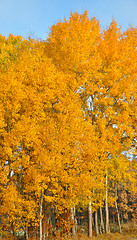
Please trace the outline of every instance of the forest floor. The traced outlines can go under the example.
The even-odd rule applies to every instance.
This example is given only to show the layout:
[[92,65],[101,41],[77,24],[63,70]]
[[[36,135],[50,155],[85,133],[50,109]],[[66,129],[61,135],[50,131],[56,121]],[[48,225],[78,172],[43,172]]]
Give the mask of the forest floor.
[[89,239],[94,240],[137,240],[137,234],[126,234],[128,235],[116,233],[112,233],[112,234],[105,235],[101,235],[96,237],[94,236],[91,238],[84,236],[84,235],[80,237],[71,238],[71,240],[91,240]]
[[[106,235],[106,234],[95,236],[93,231],[93,237],[89,238],[88,236],[87,238],[87,234],[82,234],[81,231],[78,231],[77,236],[72,238],[61,238],[63,240],[94,240],[137,240],[137,223],[135,223],[129,222],[131,223],[123,224],[122,227],[122,234],[118,233],[118,228],[115,227],[115,231],[114,233],[110,233]],[[33,238],[29,238],[29,240],[36,240],[36,237],[31,237]],[[8,240],[8,239],[1,237],[0,236],[0,240]],[[50,238],[48,239],[53,239],[55,240],[60,239],[60,238],[54,239],[56,238]],[[13,238],[10,238],[10,240],[13,240]]]
[[86,236],[81,234],[81,236],[79,233],[79,236],[71,238],[70,240],[91,240],[89,239],[94,240],[137,240],[137,224],[129,223],[127,224],[123,224],[122,227],[122,234],[121,234],[117,232],[108,234],[109,235],[104,234],[104,235],[93,236],[94,237],[90,238]]

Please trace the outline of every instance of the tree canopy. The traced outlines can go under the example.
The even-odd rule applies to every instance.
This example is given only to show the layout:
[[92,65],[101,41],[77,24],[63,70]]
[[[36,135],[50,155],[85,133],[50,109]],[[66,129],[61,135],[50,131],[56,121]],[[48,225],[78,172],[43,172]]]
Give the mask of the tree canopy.
[[[26,230],[30,227],[36,228],[39,221],[41,234],[42,220],[47,219],[53,211],[57,218],[70,211],[71,207],[87,206],[90,198],[93,212],[103,205],[106,198],[106,188],[108,192],[107,202],[110,207],[117,200],[110,189],[121,182],[124,187],[133,193],[136,193],[136,162],[129,161],[125,154],[131,150],[136,152],[137,124],[137,29],[132,27],[122,33],[114,19],[106,30],[101,31],[99,21],[94,18],[89,18],[86,10],[83,14],[71,13],[69,19],[59,22],[51,27],[49,35],[45,42],[33,39],[26,40],[19,36],[14,36],[10,34],[8,38],[0,36],[0,191],[1,207],[0,211],[1,225],[1,232],[8,234],[12,230],[13,234],[21,228]],[[106,187],[106,178],[108,182]]]

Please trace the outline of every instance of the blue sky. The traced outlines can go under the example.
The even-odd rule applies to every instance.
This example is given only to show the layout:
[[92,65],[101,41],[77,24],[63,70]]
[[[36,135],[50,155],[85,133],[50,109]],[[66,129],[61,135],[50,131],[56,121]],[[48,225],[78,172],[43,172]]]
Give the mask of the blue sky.
[[26,38],[32,35],[37,38],[45,40],[48,35],[49,29],[51,25],[56,23],[58,19],[59,20],[63,20],[65,16],[68,19],[70,11],[75,12],[82,13],[86,10],[88,10],[89,16],[95,16],[100,22],[102,29],[106,28],[111,23],[113,16],[117,22],[119,26],[121,26],[123,31],[127,29],[130,25],[137,26],[137,0],[0,0],[0,34],[1,34],[7,37],[11,32],[14,35],[20,35]]

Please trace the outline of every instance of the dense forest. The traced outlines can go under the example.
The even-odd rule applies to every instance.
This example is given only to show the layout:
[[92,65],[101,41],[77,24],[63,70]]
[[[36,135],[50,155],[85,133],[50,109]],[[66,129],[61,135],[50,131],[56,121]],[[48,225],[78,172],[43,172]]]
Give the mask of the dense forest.
[[137,140],[137,29],[132,27],[122,32],[113,18],[109,28],[101,30],[99,21],[95,18],[89,18],[86,10],[83,14],[71,13],[70,18],[51,26],[48,38],[44,41],[32,38],[26,39],[20,36],[9,35],[8,39],[0,34],[0,204],[0,230],[1,236],[11,239],[29,239],[33,236],[40,240],[51,239],[64,239],[82,232],[90,236],[117,231],[122,232],[121,223],[131,221],[137,222],[137,161],[131,156],[136,156]]

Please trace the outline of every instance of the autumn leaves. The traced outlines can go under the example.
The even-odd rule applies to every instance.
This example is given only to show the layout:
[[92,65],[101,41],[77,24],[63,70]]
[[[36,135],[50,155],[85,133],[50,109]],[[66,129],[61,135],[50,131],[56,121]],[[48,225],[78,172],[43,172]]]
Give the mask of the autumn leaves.
[[[88,205],[90,199],[93,211],[103,205],[107,194],[107,204],[114,202],[109,191],[109,185],[114,185],[118,182],[129,183],[131,189],[135,188],[135,180],[134,173],[129,170],[130,163],[124,155],[124,151],[128,151],[136,137],[136,107],[137,87],[136,78],[137,74],[136,62],[137,56],[136,43],[136,29],[131,28],[122,34],[114,19],[108,29],[101,32],[99,22],[94,18],[88,18],[87,12],[81,15],[76,13],[71,15],[69,19],[52,26],[47,42],[36,41],[32,39],[24,40],[20,37],[9,36],[7,40],[1,36],[1,49],[0,59],[1,63],[0,106],[0,156],[1,160],[0,177],[1,189],[0,196],[2,205],[1,211],[3,230],[13,228],[15,232],[21,226],[27,233],[30,226],[36,227],[39,220],[40,226],[40,239],[42,239],[42,222],[54,211],[57,216],[79,205]],[[10,205],[7,205],[10,200]]]

